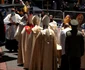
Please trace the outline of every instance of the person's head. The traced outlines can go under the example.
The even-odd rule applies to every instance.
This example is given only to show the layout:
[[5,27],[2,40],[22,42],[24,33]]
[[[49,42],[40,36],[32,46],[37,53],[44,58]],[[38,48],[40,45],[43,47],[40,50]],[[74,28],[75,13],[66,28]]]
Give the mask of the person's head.
[[76,18],[76,19],[79,23],[79,25],[81,25],[84,18],[83,14],[79,14]]
[[43,16],[42,21],[43,27],[48,27],[50,20],[50,19],[48,15],[44,15],[44,18]]
[[19,15],[22,16],[24,15],[23,9],[19,9]]
[[73,32],[74,31],[79,30],[77,29],[78,27],[78,21],[76,19],[72,19],[70,22]]
[[81,26],[81,28],[85,30],[85,24],[84,22]]
[[32,18],[32,21],[34,25],[39,25],[40,23],[40,18],[36,15],[35,14]]
[[65,19],[66,18],[71,18],[70,15],[66,15]]
[[53,15],[50,15],[49,18],[50,18],[50,22],[53,22]]
[[11,15],[15,15],[15,8],[11,8]]
[[44,10],[43,12],[42,10],[41,15],[42,19],[45,14]]
[[25,2],[26,6],[27,6],[31,3],[27,1]]
[[63,23],[69,23],[71,19],[70,15],[65,15],[67,16],[63,19]]

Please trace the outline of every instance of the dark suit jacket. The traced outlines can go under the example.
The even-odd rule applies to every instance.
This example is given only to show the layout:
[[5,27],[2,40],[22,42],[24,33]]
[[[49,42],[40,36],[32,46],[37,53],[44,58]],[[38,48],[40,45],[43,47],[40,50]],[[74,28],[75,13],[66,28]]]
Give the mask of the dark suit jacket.
[[69,30],[66,34],[65,47],[65,51],[68,56],[75,57],[81,57],[84,53],[84,38],[79,30],[76,34],[74,34],[72,33],[72,29],[70,32]]

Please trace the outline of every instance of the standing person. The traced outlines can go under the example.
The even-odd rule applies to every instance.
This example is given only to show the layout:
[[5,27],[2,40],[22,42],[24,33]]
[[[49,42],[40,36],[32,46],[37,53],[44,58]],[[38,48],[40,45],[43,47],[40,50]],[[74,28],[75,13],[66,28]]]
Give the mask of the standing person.
[[4,25],[2,13],[0,11],[0,45],[2,45],[5,41],[5,26]]
[[[0,46],[2,46],[4,44],[5,40],[5,30],[4,26],[3,17],[0,11]],[[2,50],[1,52],[0,50],[0,59],[3,54]]]
[[23,29],[27,24],[28,20],[28,16],[27,11],[28,10],[24,9],[23,14],[23,18],[21,20],[20,24],[19,24],[15,33],[15,38],[18,42],[18,57],[17,62],[19,66],[22,66],[23,64],[23,59],[22,52],[23,54],[22,47],[22,34],[21,33]]
[[57,66],[56,59],[57,58],[56,55],[56,45],[55,38],[56,40],[54,31],[49,28],[48,29],[48,25],[50,21],[49,17],[46,15],[43,17],[42,23],[43,21],[43,26],[44,30],[41,30],[37,38],[36,39],[35,44],[33,48],[31,59],[30,66],[29,70],[57,70]]
[[80,70],[81,59],[81,55],[82,57],[84,53],[84,38],[81,32],[80,31],[79,32],[77,28],[78,26],[78,21],[74,19],[73,20],[72,19],[70,23],[71,23],[72,30],[68,31],[66,34],[65,47],[65,52],[68,58],[69,68],[69,70]]
[[81,70],[85,70],[85,23],[84,23],[81,25],[82,29],[82,33],[84,37],[84,54],[81,58]]
[[56,24],[57,26],[57,22],[52,18],[54,18],[53,15],[50,15],[49,18],[50,18],[50,22],[52,22]]
[[62,48],[62,52],[61,61],[61,70],[69,70],[68,67],[69,69],[68,63],[68,59],[65,53],[65,44],[66,32],[70,30],[71,30],[69,23],[64,23],[63,27],[65,28],[62,30],[61,29],[60,38],[60,44]]
[[40,22],[40,18],[36,15],[35,14],[32,18],[32,21],[34,26],[31,30],[31,33],[30,34],[26,34],[26,38],[25,45],[26,48],[25,53],[25,60],[24,65],[25,69],[29,69],[31,58],[32,49],[33,49],[36,39],[36,38],[38,34],[42,29],[43,28],[39,26]]
[[70,23],[71,19],[70,15],[66,15],[64,19],[63,18],[63,23],[61,25],[61,30],[65,28],[63,26],[64,24],[65,23]]
[[[23,52],[17,57],[20,58],[20,56],[22,56],[21,58],[22,58],[22,64],[21,65],[23,64],[25,69],[29,67],[27,66],[29,62],[27,60],[29,59],[27,59],[28,57],[27,55],[28,55],[28,46],[27,46],[29,44],[27,40],[28,40],[30,34],[31,34],[32,31],[32,29],[34,26],[32,22],[32,17],[34,16],[32,14],[28,15],[28,20],[27,20],[28,22],[26,24],[23,28],[21,32],[21,51]],[[19,61],[21,60],[19,59]],[[27,59],[27,60],[26,59]],[[27,61],[27,62],[26,61]],[[18,62],[19,63],[19,62]]]
[[18,46],[17,48],[17,42],[14,37],[14,35],[16,31],[17,27],[20,22],[22,18],[23,17],[21,17],[17,14],[15,13],[15,9],[13,7],[11,10],[11,13],[7,15],[4,19],[4,23],[6,27],[6,45],[5,45],[8,50],[10,51],[15,50],[13,51],[17,51]]
[[63,18],[63,23],[61,25],[59,35],[59,41],[62,49],[61,56],[61,65],[60,66],[61,70],[64,70],[62,69],[67,70],[68,70],[68,64],[67,57],[65,53],[65,44],[66,32],[70,30],[71,30],[70,25],[69,24],[71,19],[70,15],[66,15],[64,19]]
[[78,22],[78,28],[81,32],[81,26],[83,22],[84,18],[84,15],[82,14],[78,14],[76,18],[76,19]]

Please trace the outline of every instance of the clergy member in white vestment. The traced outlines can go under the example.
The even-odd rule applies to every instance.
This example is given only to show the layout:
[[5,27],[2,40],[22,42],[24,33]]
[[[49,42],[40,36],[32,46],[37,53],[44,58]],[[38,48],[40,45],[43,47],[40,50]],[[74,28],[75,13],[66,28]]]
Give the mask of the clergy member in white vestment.
[[36,38],[38,34],[42,29],[39,25],[40,25],[40,18],[36,15],[35,14],[32,18],[32,20],[34,27],[32,28],[32,32],[30,34],[26,34],[26,38],[25,47],[26,47],[25,54],[25,60],[24,65],[25,69],[29,69],[30,62],[31,58],[31,55],[32,49],[35,43],[36,39]]
[[60,66],[61,62],[61,51],[62,49],[60,45],[60,40],[59,35],[61,35],[57,32],[60,32],[58,30],[57,23],[53,22],[51,22],[50,21],[49,26],[54,32],[56,37],[56,50],[58,54],[57,53],[58,58],[57,56],[58,60],[57,58],[58,62],[58,68]]
[[28,21],[27,25],[24,25],[26,26],[22,29],[21,34],[21,44],[22,52],[22,56],[24,68],[27,68],[26,60],[27,56],[28,53],[26,53],[28,49],[27,48],[28,41],[27,41],[31,32],[33,31],[31,30],[34,26],[32,22],[32,19],[33,15],[32,14],[28,16]]
[[40,31],[40,32],[36,39],[34,47],[32,51],[31,62],[30,61],[30,66],[29,70],[57,70],[57,58],[56,53],[57,55],[56,48],[56,43],[55,38],[56,40],[54,31],[49,28],[48,29],[48,25],[50,21],[49,17],[46,15],[43,17],[42,24],[43,22],[43,27],[44,29]]
[[[14,34],[15,34],[17,27],[21,20],[23,18],[18,15],[18,14],[15,13],[15,9],[14,8],[11,9],[11,13],[9,14],[4,18],[4,23],[6,27],[6,45],[5,45],[6,47],[9,51],[12,51],[12,50],[17,51],[17,49],[18,47],[16,46],[17,44],[16,40],[14,39]],[[10,43],[12,43],[10,44]],[[13,44],[11,45],[11,44]]]
[[20,23],[17,28],[16,32],[15,33],[15,38],[18,42],[18,57],[17,62],[20,67],[21,65],[22,67],[23,63],[22,50],[21,44],[22,38],[22,34],[21,33],[22,29],[26,26],[28,17],[28,15],[29,14],[25,13]]
[[[29,20],[27,19],[29,19],[28,14],[28,9],[25,5],[23,9],[23,14],[25,14],[21,17],[23,17],[16,31],[15,36],[15,37],[18,42],[18,57],[17,62],[19,66],[23,66],[24,61],[23,57],[24,58],[23,54],[24,56],[23,51],[22,44],[24,41],[24,39],[22,43],[22,40],[23,36],[22,38],[23,35],[20,33],[22,33],[25,26],[27,26]],[[30,16],[30,18],[31,18],[31,17]],[[30,23],[31,23],[31,22],[30,21]]]

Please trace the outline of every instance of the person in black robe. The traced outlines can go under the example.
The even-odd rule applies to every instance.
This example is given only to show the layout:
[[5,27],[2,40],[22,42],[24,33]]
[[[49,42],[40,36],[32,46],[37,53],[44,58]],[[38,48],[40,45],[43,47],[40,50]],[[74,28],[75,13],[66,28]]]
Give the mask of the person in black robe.
[[78,27],[78,21],[74,19],[73,20],[72,19],[70,23],[71,23],[72,30],[71,30],[67,32],[66,33],[65,47],[65,52],[68,58],[69,68],[69,70],[80,70],[81,58],[82,55],[83,57],[84,53],[84,38],[81,32],[77,30],[79,29],[77,29]]

